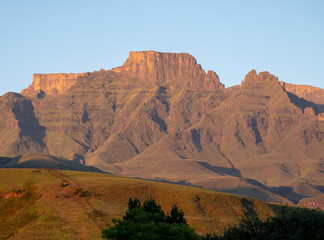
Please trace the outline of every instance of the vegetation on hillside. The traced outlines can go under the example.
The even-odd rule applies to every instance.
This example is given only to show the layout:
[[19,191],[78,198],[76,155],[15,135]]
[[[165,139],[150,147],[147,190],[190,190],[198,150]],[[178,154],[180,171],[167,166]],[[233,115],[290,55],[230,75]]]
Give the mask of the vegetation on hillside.
[[[17,239],[21,238],[30,239],[101,239],[102,230],[113,226],[112,219],[121,219],[128,207],[127,205],[129,198],[136,198],[143,202],[151,196],[158,201],[165,213],[171,213],[173,203],[183,210],[188,224],[195,229],[196,233],[201,235],[214,231],[218,234],[222,234],[225,230],[236,225],[244,218],[250,218],[257,217],[264,220],[269,217],[276,216],[275,210],[270,205],[255,199],[216,192],[198,188],[147,181],[99,173],[72,171],[61,171],[50,169],[0,169],[0,240],[10,235]],[[19,190],[24,190],[22,197],[13,197],[9,199],[4,199],[6,194],[19,192]],[[19,220],[25,220],[21,225]]]
[[218,240],[232,240],[236,239],[249,240],[275,240],[288,239],[319,240],[324,239],[324,212],[317,210],[311,210],[303,208],[292,208],[285,206],[279,208],[280,213],[277,217],[268,218],[263,221],[257,218],[245,218],[236,226],[230,228],[222,234],[208,234],[202,237],[194,233],[193,229],[189,227],[184,216],[184,212],[174,204],[170,213],[166,215],[159,204],[152,198],[145,200],[143,206],[137,198],[133,200],[130,198],[128,204],[128,209],[122,219],[113,221],[115,225],[102,231],[102,237],[106,239],[117,240],[137,240],[154,239],[158,240],[187,239]]
[[272,240],[291,239],[316,240],[320,240],[324,239],[324,212],[317,210],[312,210],[301,208],[291,208],[283,207],[280,214],[277,217],[269,218],[264,221],[257,219],[244,219],[239,225],[229,229],[222,236],[214,234],[213,235],[209,234],[202,238],[205,240],[230,240],[237,239],[260,240]]
[[[35,221],[38,217],[37,212],[32,206],[37,201],[38,197],[37,195],[33,193],[32,186],[30,182],[26,182],[23,186],[23,188],[14,192],[10,192],[10,193],[0,197],[0,239],[5,239],[9,238],[14,235],[21,228]],[[18,194],[22,192],[24,194]]]
[[197,240],[201,238],[198,235],[194,233],[194,229],[189,227],[184,217],[184,213],[174,204],[169,214],[165,215],[165,214],[160,205],[152,198],[145,200],[142,207],[139,200],[135,198],[133,201],[130,197],[128,204],[128,208],[122,220],[114,220],[115,225],[107,229],[103,230],[102,236],[106,239],[123,240],[129,239],[132,240],[157,240],[161,239],[188,240]]
[[[270,205],[255,199],[210,191],[204,189],[146,181],[97,173],[70,171],[60,171],[49,169],[0,169],[0,239],[11,237],[32,239],[101,239],[101,230],[113,227],[112,218],[123,220],[122,215],[128,210],[127,203],[130,197],[139,199],[142,203],[151,196],[158,201],[164,212],[169,214],[172,220],[165,214],[165,218],[173,221],[185,222],[195,229],[195,233],[202,235],[215,232],[215,236],[221,236],[229,229],[240,229],[239,224],[244,219],[260,219],[260,223],[267,222],[269,217],[276,220],[275,216],[287,216],[290,211],[293,220],[294,213],[291,207],[284,208],[279,205]],[[306,229],[323,229],[322,218],[317,212],[296,209],[301,216],[301,223]],[[181,210],[171,206],[175,203],[185,212],[186,222],[182,217]],[[134,210],[141,212],[143,217],[148,216],[141,210]],[[289,224],[297,221],[289,220]]]

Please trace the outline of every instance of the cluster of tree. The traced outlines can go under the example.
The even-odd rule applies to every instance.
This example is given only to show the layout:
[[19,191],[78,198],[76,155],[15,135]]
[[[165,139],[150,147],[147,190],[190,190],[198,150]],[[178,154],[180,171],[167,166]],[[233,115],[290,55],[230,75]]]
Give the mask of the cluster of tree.
[[277,217],[267,219],[266,221],[261,221],[257,219],[247,219],[243,221],[237,226],[226,231],[223,236],[218,236],[214,234],[209,234],[201,239],[208,240],[232,240],[236,239],[259,240],[279,240],[283,239],[306,240],[320,240],[324,239],[324,212],[317,210],[313,210],[298,208],[292,208],[284,207],[278,215]]
[[129,199],[128,208],[122,220],[114,220],[114,226],[110,228],[103,230],[102,237],[107,239],[122,240],[184,240],[240,240],[278,240],[285,239],[320,240],[324,239],[324,212],[317,210],[313,210],[301,208],[282,207],[277,217],[270,218],[264,221],[257,219],[245,219],[239,225],[225,231],[223,235],[209,234],[202,237],[194,233],[194,230],[188,226],[186,219],[184,217],[184,212],[174,204],[170,212],[166,215],[159,204],[152,198],[147,200],[141,205],[140,200],[136,199]]
[[102,237],[106,239],[125,240],[161,240],[165,239],[176,240],[197,240],[202,238],[195,234],[193,229],[189,227],[185,218],[184,217],[184,212],[175,205],[174,204],[170,212],[166,215],[159,204],[152,198],[144,201],[143,206],[136,197],[133,201],[130,197],[128,204],[128,208],[122,220],[113,220],[114,226],[102,231]]

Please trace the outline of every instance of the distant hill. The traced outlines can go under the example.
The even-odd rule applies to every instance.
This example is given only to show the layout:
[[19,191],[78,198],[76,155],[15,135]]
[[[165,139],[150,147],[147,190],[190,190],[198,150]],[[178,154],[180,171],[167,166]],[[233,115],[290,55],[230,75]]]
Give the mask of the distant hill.
[[169,211],[175,202],[185,213],[185,217],[197,233],[201,234],[214,231],[220,233],[225,229],[236,224],[244,218],[251,218],[256,217],[263,219],[276,215],[279,206],[272,206],[255,199],[211,191],[203,189],[128,178],[106,174],[74,171],[61,171],[50,169],[0,169],[0,239],[43,239],[101,239],[101,230],[113,225],[112,218],[121,218],[127,208],[128,199],[136,197],[142,201],[153,196],[165,211]]
[[0,157],[0,168],[50,168],[60,170],[72,170],[79,171],[98,172],[102,172],[102,171],[94,167],[89,166],[85,166],[77,162],[71,161],[62,157],[60,157],[38,154],[24,154],[24,155],[13,158],[4,157]]
[[163,53],[151,51],[131,52],[123,66],[107,70],[76,74],[35,74],[32,84],[20,93],[8,93],[0,97],[0,156],[15,158],[24,154],[42,154],[62,157],[115,174],[140,178],[198,186],[214,190],[256,197],[264,201],[275,202],[297,203],[304,198],[317,198],[323,195],[324,183],[324,90],[316,87],[295,85],[282,82],[275,76],[267,72],[258,73],[254,70],[250,71],[239,86],[227,88],[221,83],[217,74],[212,71],[205,72],[192,55],[185,53]]

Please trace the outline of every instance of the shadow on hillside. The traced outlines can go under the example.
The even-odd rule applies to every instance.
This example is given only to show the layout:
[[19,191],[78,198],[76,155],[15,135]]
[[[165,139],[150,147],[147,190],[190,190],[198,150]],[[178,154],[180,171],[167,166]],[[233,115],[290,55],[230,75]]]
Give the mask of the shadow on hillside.
[[320,113],[324,113],[324,104],[316,104],[316,106],[319,114]]
[[315,188],[316,189],[323,193],[324,195],[324,186],[321,186],[318,185],[314,186]]
[[222,176],[228,175],[236,177],[242,177],[242,176],[239,170],[235,168],[217,167],[213,166],[208,163],[204,162],[199,162],[198,160],[197,164],[198,163],[209,170],[213,172]]
[[302,199],[306,197],[306,196],[298,194],[299,193],[294,192],[293,188],[288,186],[272,187],[270,188],[257,181],[253,179],[244,179],[246,182],[254,186],[256,186],[265,190],[273,193],[277,195],[287,199],[296,204]]
[[[257,181],[253,179],[248,179],[240,177],[241,180],[246,182],[253,186],[258,187],[257,189],[252,189],[253,191],[252,193],[250,188],[244,187],[235,188],[227,189],[221,189],[219,188],[211,190],[222,192],[250,197],[254,197],[259,199],[262,201],[269,201],[266,196],[265,193],[260,190],[261,189],[287,199],[295,204],[298,204],[300,200],[306,197],[295,192],[292,187],[283,186],[279,187],[274,187],[270,188]],[[149,181],[165,183],[181,185],[195,187],[202,188],[202,186],[194,185],[184,180],[176,182],[172,182],[165,179],[159,178],[154,179],[134,177],[136,179],[140,179]],[[214,167],[217,171],[217,173],[223,173],[225,176],[224,171],[219,171],[219,169],[224,169],[229,172],[229,168]],[[253,217],[253,212],[248,213]],[[239,170],[235,169],[234,170]],[[228,175],[230,174],[225,174]],[[210,189],[212,188],[207,188]]]
[[248,200],[244,198],[243,199],[242,197],[241,202],[246,209],[247,211],[246,215],[249,217],[255,218],[258,217],[257,212],[256,212],[254,204],[249,200]]
[[155,179],[145,178],[137,177],[133,177],[131,178],[137,179],[149,181],[164,183],[180,185],[187,186],[202,188],[202,186],[196,185],[194,185],[184,180],[179,181],[175,182],[169,181],[168,180],[156,177]]
[[5,157],[0,157],[0,168],[4,165],[9,163],[12,159],[13,158]]
[[12,110],[15,116],[18,121],[18,125],[21,131],[19,132],[20,137],[26,136],[27,137],[38,143],[41,148],[44,148],[46,144],[45,145],[44,139],[46,134],[44,126],[41,126],[38,120],[35,115],[33,103],[29,100],[25,100],[23,101],[22,102],[22,107],[14,107]]
[[317,115],[322,112],[322,110],[324,111],[321,106],[324,106],[322,105],[317,105],[310,101],[305,100],[304,98],[300,98],[296,95],[292,93],[287,91],[287,93],[291,103],[298,107],[304,112],[305,109],[309,107],[313,108],[314,110],[316,115]]
[[286,198],[293,202],[293,203],[298,204],[298,202],[302,199],[306,197],[306,196],[298,194],[299,193],[294,192],[293,188],[291,187],[286,186],[283,186],[279,187],[273,187],[269,189],[274,193],[278,195]]

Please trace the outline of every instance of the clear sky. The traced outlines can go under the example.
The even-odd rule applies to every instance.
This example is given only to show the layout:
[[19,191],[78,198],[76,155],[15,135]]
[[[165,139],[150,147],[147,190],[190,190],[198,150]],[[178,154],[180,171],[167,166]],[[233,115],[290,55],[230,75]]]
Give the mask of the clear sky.
[[193,1],[189,0],[137,1],[61,0],[50,1],[42,0],[0,0],[0,95],[10,91],[19,92],[31,84],[33,73],[77,73],[111,68],[122,65],[127,58],[130,51],[151,50],[166,52],[187,52],[193,55],[204,70],[214,70],[226,87],[238,84],[252,68],[258,71],[268,71],[278,76],[280,80],[297,84],[305,84],[324,88],[324,0],[254,0]]

